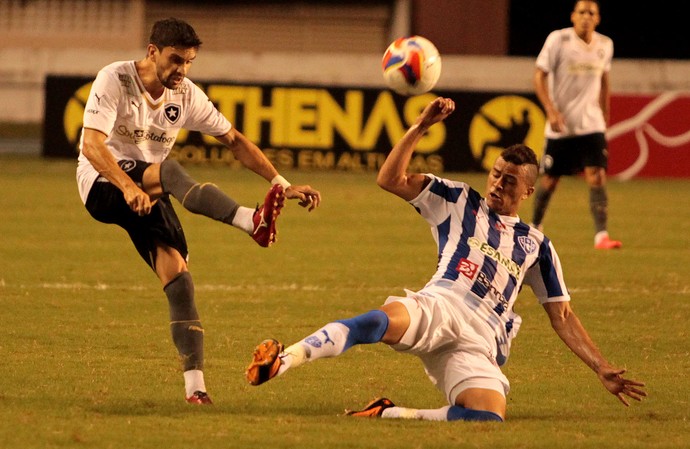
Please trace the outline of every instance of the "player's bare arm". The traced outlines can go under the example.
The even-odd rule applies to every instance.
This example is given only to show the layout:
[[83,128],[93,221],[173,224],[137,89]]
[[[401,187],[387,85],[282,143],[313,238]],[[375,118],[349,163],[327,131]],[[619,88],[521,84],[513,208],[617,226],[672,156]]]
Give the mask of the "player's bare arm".
[[[278,172],[261,150],[240,132],[233,128],[226,134],[216,138],[231,150],[236,159],[240,161],[243,165],[271,182],[279,176]],[[300,206],[308,208],[311,211],[320,205],[321,199],[320,192],[307,185],[292,185],[283,180],[281,184],[285,183],[285,197],[289,199],[297,199]]]
[[601,78],[600,99],[599,98],[600,105],[605,121],[607,125],[609,124],[610,114],[610,91],[609,72],[603,73]]
[[104,177],[123,192],[125,200],[131,209],[136,213],[141,216],[149,214],[151,210],[151,201],[149,195],[144,192],[120,167],[112,154],[108,149],[105,143],[106,135],[99,131],[91,129],[85,128],[83,132],[84,141],[82,151],[94,168]]
[[537,68],[534,75],[534,84],[536,96],[544,108],[547,118],[552,130],[556,132],[560,132],[565,130],[565,119],[555,106],[550,98],[548,84],[548,73],[541,69]]
[[570,349],[586,364],[595,372],[606,389],[617,397],[626,406],[630,405],[624,396],[639,401],[648,394],[642,389],[644,383],[623,378],[625,370],[612,367],[597,348],[571,307],[569,302],[554,302],[543,304],[550,319],[553,329]]
[[419,141],[431,126],[443,120],[455,110],[455,104],[452,99],[440,97],[428,104],[405,134],[394,146],[379,172],[376,183],[382,188],[408,201],[416,198],[426,185],[427,179],[424,175],[416,173],[408,173],[407,169],[412,155]]

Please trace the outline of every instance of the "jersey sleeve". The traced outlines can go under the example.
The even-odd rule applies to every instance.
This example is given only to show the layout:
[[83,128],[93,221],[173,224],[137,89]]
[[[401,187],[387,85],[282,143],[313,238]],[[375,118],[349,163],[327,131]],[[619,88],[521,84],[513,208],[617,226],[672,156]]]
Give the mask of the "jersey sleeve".
[[186,121],[183,125],[184,128],[217,137],[226,134],[232,128],[232,124],[220,112],[201,89],[191,82],[193,92],[191,98],[191,112],[188,116]]
[[553,31],[548,35],[542,48],[536,59],[536,67],[548,73],[552,71],[552,69],[556,64],[555,60],[556,60],[558,49],[558,45],[562,36],[559,31]]
[[561,264],[559,258],[552,244],[549,239],[544,238],[539,248],[539,255],[536,263],[529,268],[525,276],[524,283],[530,286],[540,303],[570,301],[570,296],[565,284]]
[[89,96],[84,109],[83,127],[96,130],[109,135],[113,128],[117,117],[117,111],[120,98],[120,84],[115,74],[104,70],[100,70],[92,84]]
[[604,70],[606,73],[610,72],[614,51],[614,47],[613,40],[607,37],[606,36],[607,41],[606,45],[607,49],[606,53],[607,55],[607,59],[605,63]]
[[409,201],[409,202],[426,220],[430,225],[435,226],[448,219],[451,204],[457,203],[463,195],[469,188],[466,184],[461,182],[440,178],[432,174],[425,174],[426,177],[430,178],[430,181],[417,197]]

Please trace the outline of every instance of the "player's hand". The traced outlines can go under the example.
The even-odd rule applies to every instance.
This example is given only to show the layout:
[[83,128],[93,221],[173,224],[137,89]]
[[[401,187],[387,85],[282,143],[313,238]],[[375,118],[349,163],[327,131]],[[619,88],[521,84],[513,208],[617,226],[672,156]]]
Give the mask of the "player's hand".
[[443,120],[451,114],[455,109],[455,104],[453,100],[449,98],[438,97],[427,105],[418,118],[416,122],[422,129],[426,130],[434,124]]
[[148,194],[147,194],[137,186],[135,185],[124,188],[123,193],[126,202],[132,211],[136,213],[140,216],[148,215],[151,211],[152,203]]
[[605,368],[598,373],[598,377],[606,389],[617,397],[625,406],[629,406],[629,403],[625,396],[640,401],[647,396],[646,392],[639,387],[645,387],[644,383],[623,378],[622,375],[627,371],[623,369]]
[[566,123],[564,118],[562,114],[557,110],[547,111],[547,119],[550,125],[551,129],[555,132],[562,132],[566,130]]
[[307,185],[302,185],[298,186],[292,185],[285,190],[285,197],[289,199],[295,199],[299,200],[298,204],[303,207],[308,208],[308,211],[311,211],[320,205],[321,199],[320,192]]

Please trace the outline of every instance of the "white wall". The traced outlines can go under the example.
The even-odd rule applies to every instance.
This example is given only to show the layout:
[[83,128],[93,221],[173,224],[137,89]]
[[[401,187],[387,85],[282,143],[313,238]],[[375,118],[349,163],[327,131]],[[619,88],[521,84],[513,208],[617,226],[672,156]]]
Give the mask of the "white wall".
[[[277,83],[300,83],[332,86],[384,87],[380,70],[380,54],[331,54],[239,53],[207,51],[202,49],[192,67],[189,77],[194,80],[234,81],[252,83],[268,82]],[[144,50],[117,51],[113,50],[11,48],[0,50],[0,105],[0,122],[41,122],[43,117],[44,93],[43,84],[47,74],[61,74],[94,76],[101,67],[116,60],[138,59],[144,56]],[[443,58],[443,72],[437,88],[452,90],[479,90],[521,92],[532,92],[533,58],[508,57],[448,56]],[[690,61],[646,60],[614,60],[611,79],[613,93],[649,94],[673,90],[690,91]]]

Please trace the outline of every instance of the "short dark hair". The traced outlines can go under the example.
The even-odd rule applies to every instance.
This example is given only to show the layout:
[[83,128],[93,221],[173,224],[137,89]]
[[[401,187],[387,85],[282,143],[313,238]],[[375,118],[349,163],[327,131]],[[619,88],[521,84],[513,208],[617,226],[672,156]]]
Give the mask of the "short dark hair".
[[505,161],[519,166],[524,164],[533,165],[538,168],[539,164],[535,152],[529,147],[523,144],[515,144],[502,151],[501,156]]
[[155,45],[160,49],[164,47],[197,48],[202,44],[202,42],[191,25],[182,20],[174,18],[166,18],[158,21],[154,23],[148,43]]
[[601,5],[599,0],[575,0],[573,3],[573,12],[580,1],[588,1],[596,4],[599,10],[601,10]]

